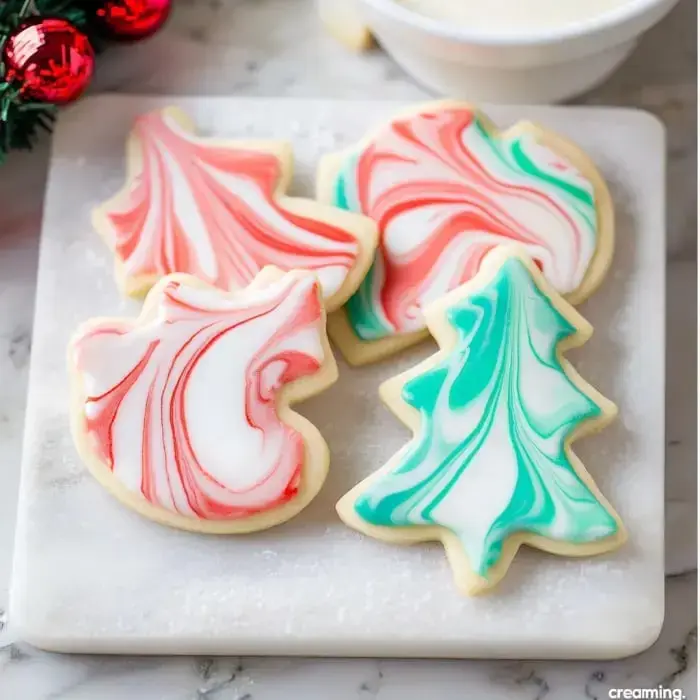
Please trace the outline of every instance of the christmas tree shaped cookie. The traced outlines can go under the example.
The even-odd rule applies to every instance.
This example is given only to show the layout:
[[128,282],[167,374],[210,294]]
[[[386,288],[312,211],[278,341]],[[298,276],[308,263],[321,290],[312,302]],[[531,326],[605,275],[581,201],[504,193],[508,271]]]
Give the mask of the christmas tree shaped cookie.
[[96,209],[92,221],[115,255],[117,281],[124,294],[141,296],[160,278],[170,273],[187,273],[224,289],[244,288],[264,266],[273,265],[283,270],[306,269],[318,274],[327,309],[339,308],[358,287],[372,262],[376,241],[376,224],[366,217],[306,199],[285,196],[293,170],[291,145],[281,141],[231,141],[198,137],[188,116],[177,108],[171,107],[140,116],[136,121],[128,141],[128,182],[119,193]]
[[478,271],[482,259],[495,245],[521,245],[538,264],[550,284],[573,305],[585,300],[599,285],[607,272],[614,249],[614,226],[612,202],[606,184],[589,158],[571,142],[535,124],[521,122],[501,132],[484,115],[469,105],[449,100],[421,105],[394,118],[355,147],[325,157],[319,166],[317,187],[318,199],[349,211],[365,214],[378,223],[379,239],[374,264],[358,289],[341,311],[329,318],[329,334],[353,365],[375,361],[415,343],[427,335],[424,309],[432,302],[471,279]]
[[320,392],[335,381],[338,372],[326,338],[325,317],[318,280],[311,272],[295,271],[284,273],[272,267],[264,269],[247,289],[226,292],[187,275],[169,275],[149,292],[139,319],[107,318],[92,319],[78,329],[69,347],[69,368],[72,381],[72,431],[78,452],[96,479],[128,507],[155,521],[178,528],[209,533],[242,533],[265,529],[293,517],[314,498],[326,478],[329,462],[329,449],[316,427],[291,409],[289,405]]
[[412,440],[378,471],[363,481],[340,500],[337,510],[347,525],[375,538],[400,543],[442,540],[460,590],[471,595],[494,586],[505,574],[521,543],[559,555],[584,556],[610,551],[625,542],[624,526],[570,447],[572,442],[607,425],[616,414],[616,407],[583,380],[563,356],[564,351],[587,341],[593,329],[552,287],[521,248],[497,247],[485,257],[478,275],[426,309],[427,324],[441,350],[411,370],[384,383],[380,395],[397,416],[415,432]]

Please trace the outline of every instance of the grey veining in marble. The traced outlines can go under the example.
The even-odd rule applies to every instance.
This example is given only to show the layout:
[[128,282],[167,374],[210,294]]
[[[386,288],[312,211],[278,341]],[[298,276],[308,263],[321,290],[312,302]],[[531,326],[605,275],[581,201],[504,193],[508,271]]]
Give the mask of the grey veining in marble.
[[[333,661],[270,659],[114,659],[52,656],[13,643],[11,627],[0,612],[0,699],[5,700],[278,700],[284,699],[445,700],[468,698],[572,700],[607,697],[608,687],[651,687],[660,682],[684,689],[687,698],[696,698],[697,661],[696,656],[696,502],[695,322],[696,268],[694,262],[679,262],[669,266],[667,478],[667,615],[661,640],[640,657],[607,664],[467,662]],[[114,48],[101,56],[94,89],[187,94],[239,94],[421,99],[425,94],[379,51],[360,57],[349,54],[320,33],[308,0],[180,0],[168,27],[153,39],[135,46]],[[36,267],[37,242],[47,158],[46,143],[29,155],[17,154],[0,171],[0,609],[4,608],[10,558]],[[669,251],[674,260],[693,260],[697,237],[696,0],[681,0],[677,8],[644,38],[634,55],[610,81],[580,101],[591,104],[636,106],[656,113],[668,127],[669,175]]]
[[[621,661],[605,663],[401,661],[233,658],[135,658],[61,657],[14,646],[0,653],[0,697],[21,700],[240,700],[472,700],[578,700],[607,698],[609,688],[668,687],[682,689],[687,698],[694,699],[697,631],[686,619],[695,615],[695,607],[682,609],[677,603],[695,598],[696,576],[692,574],[669,581],[668,625],[658,644],[646,654]],[[23,694],[8,694],[18,688]]]

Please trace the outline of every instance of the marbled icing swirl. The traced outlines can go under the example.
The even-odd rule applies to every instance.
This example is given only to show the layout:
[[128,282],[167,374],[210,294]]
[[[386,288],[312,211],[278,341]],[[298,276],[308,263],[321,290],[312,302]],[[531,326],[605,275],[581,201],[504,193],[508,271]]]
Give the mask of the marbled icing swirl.
[[575,290],[582,282],[597,246],[597,218],[593,187],[572,165],[541,144],[527,131],[501,136],[493,136],[472,110],[454,107],[393,121],[360,151],[346,157],[334,184],[334,205],[370,216],[379,224],[380,240],[373,267],[345,308],[352,328],[361,340],[373,340],[426,327],[421,308],[473,277],[487,252],[500,243],[518,243],[539,263],[549,282],[562,294]]
[[106,206],[107,236],[129,278],[158,277],[175,272],[188,273],[226,290],[245,287],[265,265],[274,265],[284,270],[305,269],[314,271],[320,279],[325,298],[339,290],[361,253],[357,239],[347,231],[320,218],[302,215],[284,207],[275,199],[276,189],[282,177],[282,164],[274,153],[197,137],[185,129],[168,109],[145,114],[136,120],[132,134],[132,147],[138,151],[141,167],[128,189]]
[[354,503],[355,512],[368,524],[387,526],[441,525],[457,534],[475,574],[483,576],[499,561],[505,539],[516,533],[530,533],[565,542],[586,543],[616,534],[618,524],[574,470],[565,451],[565,441],[582,422],[600,415],[602,410],[568,378],[557,358],[556,345],[576,332],[539,289],[520,259],[508,259],[488,286],[449,309],[447,319],[458,333],[458,341],[452,352],[434,368],[409,380],[403,387],[402,399],[421,414],[421,430],[397,457],[392,469],[371,482]]
[[232,299],[212,288],[197,288],[172,280],[154,290],[157,315],[144,325],[126,321],[106,321],[90,326],[72,343],[71,358],[84,390],[84,425],[93,451],[126,487],[151,503],[184,516],[207,520],[240,518],[278,506],[296,496],[304,461],[303,436],[279,419],[276,400],[281,389],[290,382],[315,374],[324,360],[325,329],[317,282],[312,275],[286,275],[266,288],[243,291]]

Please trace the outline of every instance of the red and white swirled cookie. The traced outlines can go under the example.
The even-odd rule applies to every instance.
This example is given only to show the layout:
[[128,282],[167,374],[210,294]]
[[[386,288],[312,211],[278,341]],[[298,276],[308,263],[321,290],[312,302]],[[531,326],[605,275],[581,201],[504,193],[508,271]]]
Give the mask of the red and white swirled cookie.
[[572,143],[534,124],[522,122],[501,132],[482,113],[465,103],[444,101],[422,105],[391,120],[357,146],[323,159],[318,174],[318,200],[374,218],[380,231],[374,266],[344,308],[329,319],[329,333],[352,364],[374,361],[414,343],[428,334],[422,309],[474,277],[488,251],[501,244],[519,244],[536,261],[549,283],[573,305],[583,301],[599,286],[610,264],[614,245],[613,207],[607,186],[589,158]]
[[316,496],[327,474],[329,459],[327,444],[313,424],[290,409],[290,404],[318,393],[337,380],[337,368],[327,340],[320,285],[314,274],[303,271],[284,272],[272,267],[264,269],[246,289],[227,293],[190,276],[178,274],[164,278],[149,292],[139,319],[94,319],[82,325],[69,345],[69,365],[72,381],[72,431],[79,454],[95,477],[122,502],[151,520],[182,529],[213,533],[242,533],[264,529],[293,517]]
[[293,154],[289,143],[272,141],[230,141],[196,136],[191,119],[178,108],[170,107],[139,116],[128,139],[128,180],[123,190],[93,211],[93,223],[116,256],[116,279],[124,295],[141,296],[160,278],[173,272],[188,273],[223,289],[245,288],[262,268],[271,264],[283,270],[304,269],[315,271],[320,280],[326,307],[333,310],[342,304],[355,292],[371,264],[377,240],[376,224],[368,218],[307,199],[285,196],[293,170]]

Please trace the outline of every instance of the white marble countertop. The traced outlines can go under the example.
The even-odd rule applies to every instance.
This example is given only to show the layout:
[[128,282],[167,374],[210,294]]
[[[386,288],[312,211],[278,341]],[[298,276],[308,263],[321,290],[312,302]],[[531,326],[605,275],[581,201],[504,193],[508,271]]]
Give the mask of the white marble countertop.
[[[660,640],[647,653],[622,661],[604,663],[270,659],[138,658],[64,657],[39,652],[17,642],[5,616],[29,354],[38,239],[47,156],[46,143],[32,153],[15,155],[0,171],[0,699],[7,700],[238,700],[326,699],[407,700],[477,698],[522,700],[572,700],[608,697],[608,689],[666,686],[681,689],[687,698],[697,699],[696,494],[695,318],[697,221],[696,216],[696,0],[682,0],[674,12],[644,39],[639,49],[613,79],[580,102],[641,107],[657,114],[667,124],[669,141],[669,243],[667,479],[667,616]],[[309,0],[181,0],[167,28],[150,41],[130,47],[115,48],[100,57],[95,90],[150,93],[279,95],[419,99],[426,95],[379,51],[365,56],[350,55],[320,32]]]

